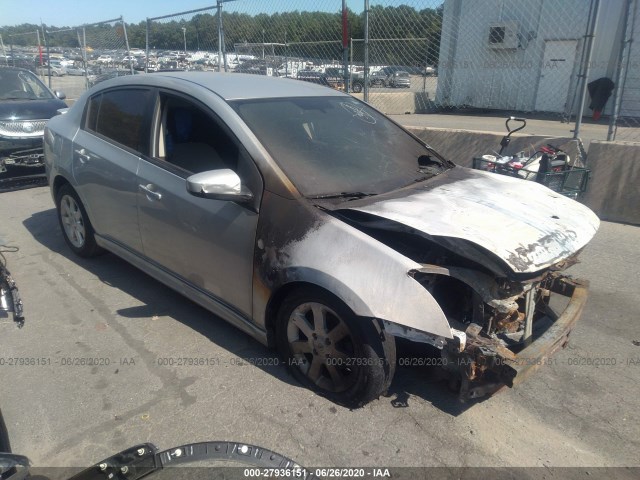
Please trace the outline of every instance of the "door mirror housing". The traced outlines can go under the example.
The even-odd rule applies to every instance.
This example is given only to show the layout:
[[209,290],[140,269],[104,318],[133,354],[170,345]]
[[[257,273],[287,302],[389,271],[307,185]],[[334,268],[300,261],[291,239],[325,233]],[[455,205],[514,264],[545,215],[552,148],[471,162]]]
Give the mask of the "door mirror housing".
[[229,201],[244,202],[252,200],[253,196],[252,192],[243,185],[240,178],[237,173],[230,169],[219,169],[199,173],[192,175],[186,179],[188,192],[195,196],[213,199]]

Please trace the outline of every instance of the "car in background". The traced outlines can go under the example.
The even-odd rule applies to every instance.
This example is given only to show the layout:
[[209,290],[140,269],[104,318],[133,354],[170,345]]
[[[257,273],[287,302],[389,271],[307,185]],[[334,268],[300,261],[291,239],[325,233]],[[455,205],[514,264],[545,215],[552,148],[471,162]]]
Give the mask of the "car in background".
[[68,106],[63,101],[65,95],[60,92],[52,92],[35,74],[28,70],[14,67],[0,67],[0,189],[5,189],[9,185],[15,185],[33,179],[38,176],[42,179],[44,175],[43,154],[43,135],[46,122]]
[[[89,73],[88,78],[89,87],[91,87],[106,80],[118,77],[131,75],[132,74],[130,70],[119,70],[116,69],[108,71],[102,71],[102,73]],[[141,73],[134,70],[135,74]]]
[[66,71],[67,75],[72,76],[84,76],[86,72],[84,68],[80,67],[72,66],[68,66],[67,68],[66,66]]
[[63,237],[70,250],[82,257],[96,256],[106,248],[265,344],[275,347],[297,380],[341,404],[360,407],[388,390],[396,367],[396,339],[413,342],[422,359],[435,353],[463,401],[515,385],[540,367],[549,376],[554,367],[545,360],[566,342],[586,303],[587,285],[563,273],[595,234],[600,221],[588,208],[537,183],[460,167],[438,154],[428,144],[365,103],[345,93],[304,82],[258,75],[187,72],[168,72],[111,79],[85,93],[65,114],[51,119],[45,130],[45,161],[48,180]]
[[96,62],[99,64],[108,64],[113,63],[113,60],[111,56],[109,55],[101,55],[97,58]]
[[383,87],[386,86],[386,79],[387,75],[383,72],[381,70],[377,70],[372,72],[368,74],[369,81],[371,86],[379,86]]
[[67,75],[67,68],[58,63],[51,61],[50,65],[46,64],[37,67],[36,70],[37,73],[42,76],[49,76],[49,73],[53,77],[61,77]]
[[321,72],[313,70],[299,70],[295,79],[330,87],[339,90],[344,88],[344,81],[336,72]]
[[405,71],[397,71],[387,77],[387,86],[394,88],[411,88],[411,81],[409,73]]

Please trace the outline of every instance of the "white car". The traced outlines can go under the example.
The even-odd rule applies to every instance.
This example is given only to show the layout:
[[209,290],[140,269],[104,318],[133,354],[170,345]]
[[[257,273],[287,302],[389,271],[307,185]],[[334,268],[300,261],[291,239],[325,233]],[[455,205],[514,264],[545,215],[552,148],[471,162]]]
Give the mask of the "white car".
[[98,57],[97,62],[98,63],[105,64],[112,63],[112,57],[108,55],[102,55]]

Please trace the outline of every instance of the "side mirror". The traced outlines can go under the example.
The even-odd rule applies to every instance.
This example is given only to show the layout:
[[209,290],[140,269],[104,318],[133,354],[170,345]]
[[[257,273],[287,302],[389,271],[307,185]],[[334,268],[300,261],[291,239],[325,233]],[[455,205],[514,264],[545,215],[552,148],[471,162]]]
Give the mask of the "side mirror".
[[58,91],[57,90],[53,92],[58,99],[62,100],[66,99],[66,94],[64,92]]
[[206,198],[229,201],[246,202],[253,198],[253,194],[245,187],[241,184],[241,180],[237,173],[230,169],[219,169],[198,173],[187,178],[187,191],[193,195]]

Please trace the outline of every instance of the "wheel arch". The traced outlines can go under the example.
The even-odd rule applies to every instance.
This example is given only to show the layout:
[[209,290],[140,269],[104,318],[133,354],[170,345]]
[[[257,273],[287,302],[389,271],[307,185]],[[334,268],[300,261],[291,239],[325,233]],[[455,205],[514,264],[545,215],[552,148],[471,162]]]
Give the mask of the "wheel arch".
[[70,181],[65,177],[62,175],[57,175],[54,179],[53,183],[52,184],[52,192],[54,199],[54,201],[57,197],[59,191],[61,187],[68,184],[73,188]]
[[360,311],[364,308],[367,308],[363,300],[345,285],[337,289],[332,287],[329,283],[337,284],[334,278],[332,283],[329,276],[317,271],[314,280],[304,277],[304,279],[297,275],[298,278],[283,284],[274,290],[267,303],[265,311],[265,326],[267,333],[267,341],[269,346],[275,346],[275,330],[278,312],[283,302],[294,292],[301,289],[308,288],[316,289],[324,292],[333,297],[343,304],[353,312]]

